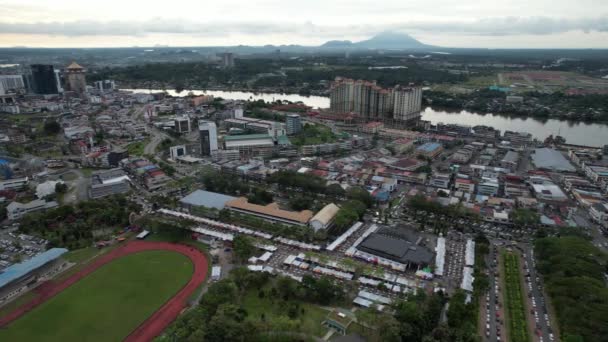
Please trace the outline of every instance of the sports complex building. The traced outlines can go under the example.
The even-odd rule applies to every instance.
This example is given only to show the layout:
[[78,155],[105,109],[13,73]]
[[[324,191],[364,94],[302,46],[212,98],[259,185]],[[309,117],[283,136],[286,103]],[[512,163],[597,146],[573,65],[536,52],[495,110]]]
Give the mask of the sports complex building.
[[0,272],[0,305],[1,305],[36,285],[40,281],[53,276],[64,268],[68,264],[60,257],[69,250],[63,248],[52,248],[27,260],[17,264],[12,265]]

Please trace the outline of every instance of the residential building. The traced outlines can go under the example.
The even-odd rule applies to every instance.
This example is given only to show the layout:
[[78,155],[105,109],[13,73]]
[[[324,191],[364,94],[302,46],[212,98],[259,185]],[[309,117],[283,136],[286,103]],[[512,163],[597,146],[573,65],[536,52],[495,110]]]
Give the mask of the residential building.
[[605,228],[608,228],[608,202],[603,202],[599,203],[596,203],[590,206],[589,212],[591,219]]
[[426,157],[430,158],[434,158],[440,154],[443,150],[443,148],[441,144],[432,142],[428,142],[420,146],[415,150],[416,154],[425,156]]
[[470,179],[462,178],[456,178],[454,186],[455,189],[459,191],[463,191],[469,193],[473,193],[475,189],[475,182]]
[[7,216],[9,220],[17,220],[21,218],[25,215],[32,212],[53,208],[58,206],[58,203],[54,201],[48,202],[39,199],[26,203],[12,202],[6,207],[7,211]]
[[495,196],[498,194],[499,188],[499,184],[497,180],[495,179],[484,179],[483,181],[479,183],[477,188],[477,192],[479,195],[490,196]]
[[519,153],[518,153],[514,151],[508,151],[501,161],[500,162],[500,166],[511,170],[514,171],[516,170],[519,162]]
[[232,53],[222,53],[221,55],[220,53],[221,61],[221,66],[224,68],[230,68],[234,67],[234,54]]
[[416,88],[397,86],[391,89],[385,89],[372,82],[361,80],[355,80],[343,78],[338,78],[332,83],[330,91],[330,108],[332,112],[340,114],[353,113],[368,121],[380,120],[381,121],[387,119],[403,122],[414,122],[419,119],[421,110],[422,88]]
[[94,81],[94,86],[97,90],[101,92],[112,91],[116,88],[115,81],[111,80],[103,80],[99,81]]
[[[302,129],[302,125],[300,115],[296,114],[288,114],[286,117],[286,131],[287,135],[291,135],[298,134]],[[235,117],[236,119],[236,114]]]
[[85,69],[81,66],[75,62],[72,62],[66,69],[66,77],[69,90],[75,92],[79,94],[84,94],[86,91],[86,84]]
[[432,186],[445,189],[448,189],[451,179],[451,175],[446,173],[434,173],[429,181],[429,185]]
[[393,89],[392,98],[394,102],[393,111],[393,119],[397,121],[408,122],[414,122],[419,120],[421,111],[422,92],[422,88],[418,87],[406,87],[398,86]]
[[201,148],[201,154],[204,156],[210,156],[214,151],[218,150],[217,133],[217,128],[215,122],[200,120],[199,123],[199,129]]

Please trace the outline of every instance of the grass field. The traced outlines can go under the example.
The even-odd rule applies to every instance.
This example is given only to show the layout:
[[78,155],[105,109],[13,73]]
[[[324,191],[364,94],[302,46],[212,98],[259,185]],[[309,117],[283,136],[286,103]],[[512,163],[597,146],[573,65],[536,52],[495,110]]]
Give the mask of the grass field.
[[[282,303],[285,303],[279,300],[271,301],[267,295],[263,298],[259,298],[257,291],[250,291],[244,296],[242,304],[244,308],[248,313],[248,319],[259,322],[263,320],[269,325],[269,330],[273,330],[271,327],[279,321],[284,322],[289,321],[287,309]],[[321,324],[329,312],[318,306],[307,303],[300,303],[300,308],[304,310],[296,319],[298,321],[293,321],[295,330],[321,337],[329,330]],[[262,320],[262,314],[264,314],[264,318]]]
[[525,309],[524,298],[522,293],[519,264],[519,259],[517,255],[512,253],[503,253],[503,262],[505,281],[505,307],[507,312],[509,341],[516,342],[529,342],[530,338],[528,333]]
[[163,251],[147,251],[126,256],[109,263],[11,324],[4,330],[0,330],[0,341],[121,341],[132,331],[188,282],[193,271],[193,264],[184,256],[175,252]]

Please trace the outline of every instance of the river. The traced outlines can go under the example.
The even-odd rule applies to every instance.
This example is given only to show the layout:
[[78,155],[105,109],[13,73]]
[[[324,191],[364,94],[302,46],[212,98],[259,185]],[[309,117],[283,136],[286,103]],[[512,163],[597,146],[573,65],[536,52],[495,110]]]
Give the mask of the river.
[[[482,125],[493,127],[502,131],[509,130],[531,133],[533,137],[543,141],[550,134],[563,136],[569,144],[592,146],[602,146],[608,143],[608,124],[575,122],[552,119],[546,120],[540,120],[532,118],[510,117],[502,115],[472,113],[467,111],[449,112],[426,107],[422,113],[422,119],[427,120],[435,124],[439,122],[473,126]],[[314,108],[329,108],[329,98],[321,96],[306,96],[295,94],[265,93],[257,93],[236,91],[202,90],[191,90],[196,95],[206,94],[227,99],[242,100],[256,100],[261,99],[265,101],[286,100],[293,102],[301,102]],[[167,90],[168,95],[186,97],[190,91],[184,91],[178,94],[173,90]],[[122,89],[133,91],[137,93],[149,93],[149,89]],[[163,90],[152,90],[152,92],[159,92]]]

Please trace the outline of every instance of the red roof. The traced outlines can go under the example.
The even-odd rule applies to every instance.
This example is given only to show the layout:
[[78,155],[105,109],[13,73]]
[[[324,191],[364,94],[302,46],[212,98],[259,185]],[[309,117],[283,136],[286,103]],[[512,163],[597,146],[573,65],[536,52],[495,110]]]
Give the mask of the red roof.
[[315,169],[311,173],[314,175],[321,177],[325,177],[327,176],[329,172],[328,171]]
[[455,180],[457,181],[455,182],[460,183],[469,184],[473,184],[475,183],[471,180],[469,179],[459,178]]

